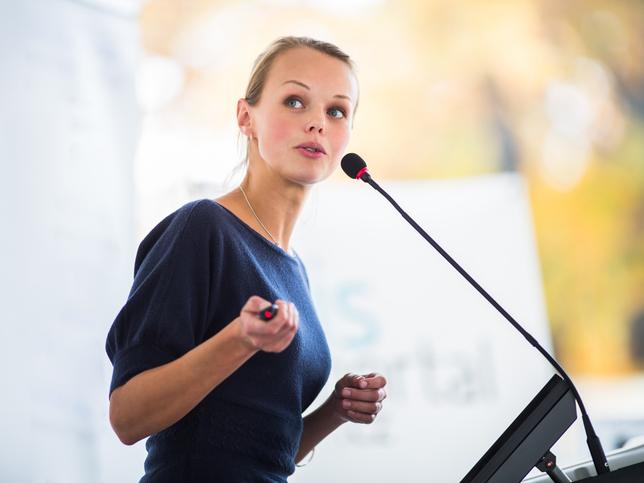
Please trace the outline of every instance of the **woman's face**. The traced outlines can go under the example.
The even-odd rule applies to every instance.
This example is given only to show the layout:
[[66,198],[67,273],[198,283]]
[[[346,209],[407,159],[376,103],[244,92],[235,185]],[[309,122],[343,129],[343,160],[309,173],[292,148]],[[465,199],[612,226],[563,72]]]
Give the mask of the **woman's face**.
[[[304,185],[316,183],[330,176],[337,167],[349,141],[353,111],[357,98],[357,82],[349,66],[340,60],[309,48],[295,48],[280,54],[275,60],[268,74],[259,102],[254,106],[248,106],[250,128],[256,139],[251,147],[251,163],[262,160],[269,169],[289,180]],[[314,142],[322,151],[312,153],[301,145]]]

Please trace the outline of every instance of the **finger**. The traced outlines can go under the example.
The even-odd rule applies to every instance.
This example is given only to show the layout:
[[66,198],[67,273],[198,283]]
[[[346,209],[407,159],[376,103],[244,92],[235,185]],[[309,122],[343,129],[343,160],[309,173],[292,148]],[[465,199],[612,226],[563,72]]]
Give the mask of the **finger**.
[[296,308],[293,303],[288,303],[288,316],[283,327],[281,332],[294,332],[297,330],[299,323],[299,316]]
[[361,376],[353,373],[347,373],[343,376],[336,382],[334,390],[336,395],[340,398],[343,389],[348,388],[354,388],[359,387],[359,383]]
[[247,311],[245,307],[240,314],[244,328],[245,326],[244,332],[249,335],[254,336],[262,336],[266,335],[270,333],[269,328],[267,330],[268,322],[261,319],[257,316],[257,312],[253,310],[248,310]]
[[347,385],[351,385],[354,378],[358,376],[357,374],[351,373],[347,373],[340,379],[340,383],[341,381],[345,386]]
[[[279,299],[275,302],[278,306],[278,314],[280,317],[281,321],[287,321],[290,316],[290,304],[283,300]],[[277,316],[276,319],[278,318]]]
[[351,410],[348,410],[347,413],[355,423],[356,422],[364,424],[368,424],[372,423],[375,419],[376,415],[374,414],[367,414]]
[[265,323],[266,327],[266,334],[274,336],[281,332],[288,323],[289,317],[289,310],[288,303],[282,300],[276,300],[275,303],[278,307],[278,311],[276,316],[270,320]]
[[267,340],[268,345],[266,349],[271,352],[281,352],[289,346],[295,336],[298,326],[297,321],[291,321],[285,323],[276,335],[271,335]]
[[252,336],[259,338],[265,342],[275,339],[280,337],[281,333],[289,329],[287,322],[279,312],[284,312],[283,308],[278,312],[278,316],[268,321],[264,321],[260,319],[254,314],[242,314],[247,329],[247,333]]
[[255,337],[264,337],[267,333],[266,322],[265,322],[258,318],[254,315],[242,315],[243,322],[245,327],[246,334]]
[[386,398],[386,392],[383,388],[375,389],[367,389],[343,388],[341,392],[342,397],[347,398],[358,401],[366,401],[370,402],[381,401]]
[[356,374],[351,373],[349,378],[348,378],[350,386],[356,388],[366,388],[368,383],[364,377],[364,376]]
[[342,407],[345,409],[363,413],[368,414],[377,414],[381,411],[382,407],[382,402],[363,402],[352,400],[346,399],[342,401]]
[[257,295],[252,295],[247,301],[242,310],[245,311],[256,313],[265,307],[272,304],[270,302]]
[[383,375],[376,373],[371,373],[371,374],[364,376],[364,380],[368,382],[367,383],[366,388],[373,388],[375,389],[384,387],[387,383],[386,379]]
[[289,315],[287,320],[285,320],[283,324],[275,336],[275,338],[280,340],[287,345],[289,345],[299,327],[299,316],[297,315],[297,311],[294,305],[290,303],[289,311]]
[[267,346],[266,350],[270,352],[281,352],[287,348],[291,343],[295,334],[290,333],[278,338],[278,341]]

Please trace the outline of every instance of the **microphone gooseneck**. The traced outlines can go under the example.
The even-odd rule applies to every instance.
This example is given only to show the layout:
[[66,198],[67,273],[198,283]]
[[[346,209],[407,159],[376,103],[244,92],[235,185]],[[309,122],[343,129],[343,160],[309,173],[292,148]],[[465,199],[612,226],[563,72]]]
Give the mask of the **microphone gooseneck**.
[[529,333],[484,289],[429,235],[406,213],[389,194],[376,183],[368,172],[366,162],[358,155],[354,153],[348,153],[343,158],[341,162],[342,169],[349,177],[361,180],[369,184],[386,198],[396,209],[415,229],[427,241],[507,320],[523,335],[526,340],[542,354],[559,373],[570,387],[582,414],[582,419],[587,438],[587,443],[596,471],[598,475],[609,472],[609,466],[603,448],[591,422],[581,397],[571,379],[563,368],[539,343],[533,336]]

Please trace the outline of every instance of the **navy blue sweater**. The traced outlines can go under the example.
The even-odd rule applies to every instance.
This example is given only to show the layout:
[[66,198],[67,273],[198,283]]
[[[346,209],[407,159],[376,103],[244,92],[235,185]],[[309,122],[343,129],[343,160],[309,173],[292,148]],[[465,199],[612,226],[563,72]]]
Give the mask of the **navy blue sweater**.
[[281,353],[258,352],[203,399],[193,410],[172,426],[148,438],[144,482],[283,482],[294,470],[294,461],[302,431],[302,412],[312,403],[328,379],[331,361],[328,345],[313,305],[305,269],[301,261],[268,241],[221,205],[211,200],[203,199],[187,203],[161,221],[142,241],[136,255],[133,284],[127,301],[116,317],[107,337],[106,351],[114,367],[110,392],[141,372],[174,360],[214,335],[235,318],[250,296],[258,295],[267,300],[283,299],[295,303],[300,315],[300,326],[291,344]]

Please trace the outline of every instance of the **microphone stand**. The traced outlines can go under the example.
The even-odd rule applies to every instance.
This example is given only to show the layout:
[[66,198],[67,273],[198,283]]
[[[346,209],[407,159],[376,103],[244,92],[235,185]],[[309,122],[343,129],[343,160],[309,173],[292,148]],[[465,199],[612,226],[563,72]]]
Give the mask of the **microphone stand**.
[[432,245],[494,308],[523,335],[526,340],[542,354],[559,373],[569,386],[582,414],[582,419],[587,438],[587,443],[597,475],[608,473],[610,469],[602,446],[589,417],[580,395],[569,376],[559,363],[542,347],[534,337],[530,334],[486,291],[429,235],[404,211],[390,195],[375,182],[365,168],[360,171],[356,177],[367,183],[383,195],[426,241]]

